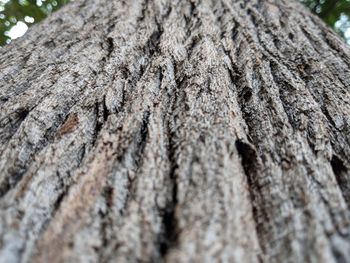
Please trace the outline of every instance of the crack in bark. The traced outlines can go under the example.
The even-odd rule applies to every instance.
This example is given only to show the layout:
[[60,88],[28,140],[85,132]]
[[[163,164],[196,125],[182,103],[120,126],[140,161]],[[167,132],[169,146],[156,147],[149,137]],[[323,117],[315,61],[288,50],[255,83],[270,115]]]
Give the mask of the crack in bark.
[[177,219],[176,210],[178,204],[177,197],[178,189],[176,171],[178,167],[176,160],[176,150],[173,145],[172,139],[172,135],[170,133],[169,135],[168,154],[168,158],[171,164],[170,169],[169,177],[171,184],[171,199],[167,202],[165,210],[162,211],[162,221],[163,231],[159,239],[159,247],[160,253],[164,259],[172,248],[176,247],[178,239],[179,230],[178,227],[178,223]]
[[109,37],[108,36],[106,41],[107,43],[107,57],[110,58],[112,53],[114,49],[114,45],[113,38]]
[[[30,112],[31,111],[25,108],[19,108],[11,114],[10,114],[6,116],[2,119],[0,121],[0,142],[3,143],[10,140],[20,127],[22,123],[26,118]],[[0,153],[1,155],[1,150]]]
[[344,163],[337,155],[333,154],[330,163],[338,184],[342,192],[343,196],[347,203],[348,207],[350,207],[350,184],[348,179],[349,171],[347,167],[346,167]]
[[262,223],[260,223],[264,221],[263,215],[264,213],[262,204],[263,200],[259,196],[258,181],[259,165],[259,161],[258,156],[256,151],[250,143],[247,143],[241,140],[236,140],[235,144],[239,157],[240,155],[242,167],[246,176],[249,191],[251,200],[252,210],[253,217],[255,222],[256,232],[258,237],[260,248],[264,250],[265,248],[265,231],[264,227]]
[[106,103],[106,99],[105,94],[100,101],[98,100],[96,101],[95,106],[95,122],[94,136],[92,144],[95,145],[95,144],[100,133],[104,125],[106,124],[108,117],[110,114],[109,110],[107,108]]
[[[163,120],[163,126],[168,139],[167,144],[167,158],[170,164],[169,168],[168,177],[170,186],[168,189],[170,196],[167,200],[165,208],[160,210],[162,222],[162,227],[161,232],[158,237],[158,245],[160,254],[163,259],[166,259],[172,249],[176,247],[178,243],[179,234],[180,230],[178,225],[178,221],[176,211],[178,208],[178,178],[177,174],[178,166],[177,158],[176,133],[172,124],[175,119],[174,113],[179,99],[178,91],[182,90],[183,83],[182,81],[178,82],[178,76],[182,74],[177,69],[173,60],[173,65],[174,69],[173,76],[175,83],[173,89],[169,90],[168,99],[168,109],[166,110],[167,114]],[[162,82],[163,80],[163,72],[160,70],[160,76]]]
[[[105,201],[106,211],[106,212],[99,211],[99,213],[101,220],[100,233],[102,242],[101,247],[107,247],[110,241],[110,236],[108,232],[108,229],[110,229],[112,224],[112,221],[110,217],[111,211],[113,211],[113,205],[114,189],[112,186],[106,185],[108,186],[105,186],[102,192],[102,195]],[[103,250],[100,250],[99,256],[99,260],[103,262]]]
[[151,59],[156,52],[160,53],[160,51],[159,46],[162,33],[163,32],[161,28],[158,28],[157,30],[153,32],[147,41],[143,49],[144,51],[144,53],[146,53],[150,59],[151,61]]

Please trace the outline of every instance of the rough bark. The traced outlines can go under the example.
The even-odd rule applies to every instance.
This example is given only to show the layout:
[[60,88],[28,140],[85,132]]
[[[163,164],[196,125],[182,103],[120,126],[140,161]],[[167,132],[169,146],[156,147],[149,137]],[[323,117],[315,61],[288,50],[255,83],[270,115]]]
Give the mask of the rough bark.
[[78,0],[54,14],[42,23],[32,27],[27,36],[0,50],[0,262],[147,262],[154,261],[177,262],[345,262],[350,260],[350,176],[350,93],[350,50],[335,34],[297,2],[289,0],[195,0],[191,1],[143,0],[124,1],[96,0]]

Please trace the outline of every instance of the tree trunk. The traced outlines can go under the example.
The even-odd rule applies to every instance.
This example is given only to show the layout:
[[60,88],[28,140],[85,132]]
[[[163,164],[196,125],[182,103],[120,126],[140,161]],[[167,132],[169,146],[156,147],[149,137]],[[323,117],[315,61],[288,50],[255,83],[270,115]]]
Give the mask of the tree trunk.
[[213,262],[345,262],[350,260],[350,49],[316,17],[294,0],[191,0],[185,1],[149,0],[76,0],[38,25],[32,27],[27,36],[0,50],[0,262]]

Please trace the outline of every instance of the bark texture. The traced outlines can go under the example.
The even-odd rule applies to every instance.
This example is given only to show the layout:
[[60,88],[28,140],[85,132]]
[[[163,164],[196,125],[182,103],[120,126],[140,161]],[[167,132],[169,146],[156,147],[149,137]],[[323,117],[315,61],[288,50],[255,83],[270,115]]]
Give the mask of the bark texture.
[[0,262],[247,262],[350,262],[350,93],[350,49],[316,17],[293,0],[153,0],[77,0],[29,30],[27,36],[0,50]]

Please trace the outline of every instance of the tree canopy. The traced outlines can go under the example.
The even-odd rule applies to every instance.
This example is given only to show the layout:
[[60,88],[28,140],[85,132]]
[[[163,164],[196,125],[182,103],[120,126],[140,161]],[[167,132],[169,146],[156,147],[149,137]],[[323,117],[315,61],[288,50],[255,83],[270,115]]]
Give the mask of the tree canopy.
[[40,21],[52,12],[55,11],[65,4],[71,0],[0,0],[0,45],[3,45],[11,41],[11,29],[15,27],[15,26],[24,28],[24,30],[32,24]]
[[331,26],[346,39],[347,42],[350,43],[350,23],[349,19],[350,15],[350,0],[301,0],[307,6],[315,13],[321,17],[327,24]]

